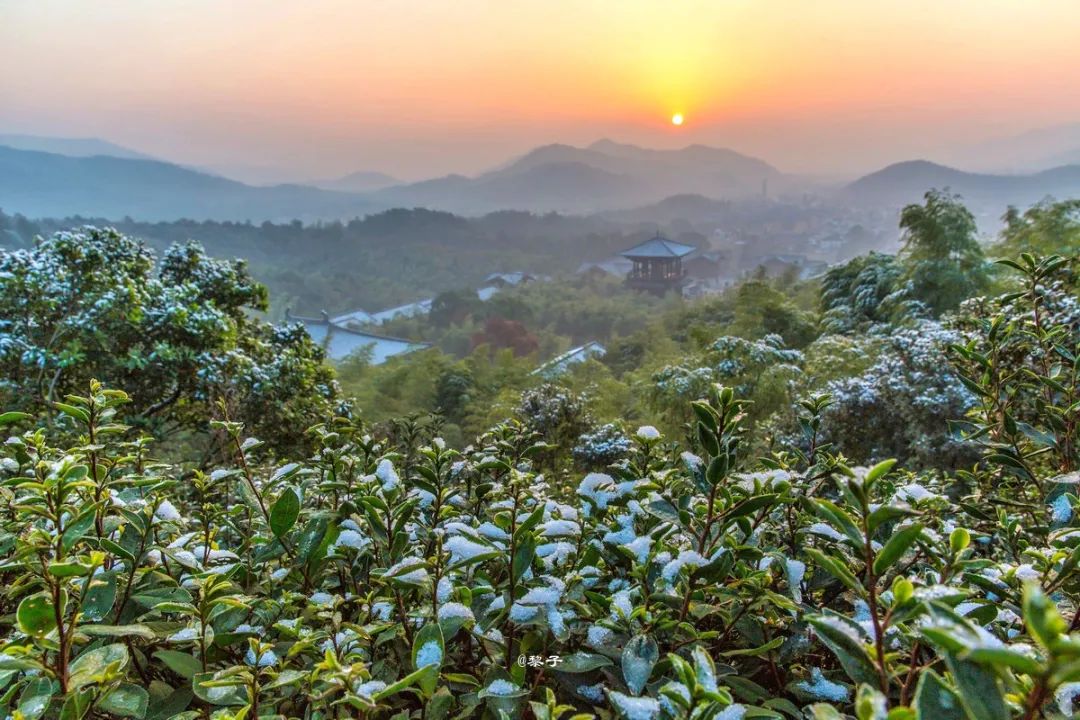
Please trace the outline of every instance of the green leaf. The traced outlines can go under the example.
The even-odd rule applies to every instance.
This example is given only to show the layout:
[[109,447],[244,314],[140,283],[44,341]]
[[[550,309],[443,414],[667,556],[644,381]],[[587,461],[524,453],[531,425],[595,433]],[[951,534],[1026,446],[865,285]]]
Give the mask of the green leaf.
[[417,670],[389,685],[382,690],[372,695],[373,700],[378,701],[391,696],[415,684],[419,683],[426,678],[434,676],[437,680],[438,671],[437,667],[433,665],[429,665]]
[[960,704],[960,699],[954,691],[945,684],[945,680],[931,670],[922,670],[922,674],[919,678],[919,683],[915,689],[915,717],[919,720],[963,720],[963,708]]
[[0,653],[0,673],[10,673],[14,671],[27,670],[33,670],[39,672],[43,671],[45,667],[41,661],[31,656],[16,656]]
[[881,692],[868,685],[861,685],[858,689],[855,702],[855,712],[858,720],[884,720],[878,712],[878,709],[884,709],[887,705],[887,701]]
[[183,720],[182,713],[188,708],[194,695],[191,689],[183,687],[176,689],[163,699],[154,699],[153,706],[149,710],[145,720]]
[[88,625],[80,626],[80,630],[91,636],[114,637],[136,637],[153,640],[157,637],[152,629],[146,625],[140,624],[117,625]]
[[1040,675],[1043,669],[1039,662],[1027,655],[1011,650],[1007,647],[978,647],[962,654],[963,659],[990,666],[1003,665],[1019,672],[1034,676]]
[[136,563],[136,559],[133,553],[114,541],[108,538],[101,538],[101,545],[110,552],[133,565]]
[[955,528],[950,535],[950,548],[953,553],[959,553],[968,547],[971,539],[969,531],[964,528]]
[[82,538],[93,525],[96,517],[97,507],[90,507],[82,512],[75,520],[65,528],[62,537],[62,546],[65,551],[70,551],[77,541]]
[[896,459],[887,459],[877,464],[868,471],[864,480],[864,486],[868,493],[876,481],[888,474],[896,463]]
[[541,505],[528,516],[525,521],[518,525],[515,531],[513,540],[516,542],[527,533],[530,533],[542,520],[545,508]]
[[917,513],[910,509],[891,505],[883,505],[871,513],[867,519],[867,525],[868,531],[872,534],[884,523],[898,518],[915,516]]
[[305,672],[297,670],[284,670],[280,672],[275,680],[264,687],[269,690],[296,684],[302,681],[309,674]]
[[599,654],[579,651],[562,658],[562,661],[555,667],[558,672],[577,674],[589,672],[596,669],[613,665],[613,661],[609,658]]
[[53,562],[49,564],[48,569],[49,574],[57,578],[82,577],[89,575],[92,571],[92,566],[74,561],[69,562]]
[[768,494],[748,498],[736,504],[725,513],[724,519],[728,520],[749,515],[759,510],[772,505],[776,500],[779,495],[773,494]]
[[145,717],[149,701],[149,695],[145,689],[133,684],[121,684],[110,692],[98,703],[98,707],[114,715],[140,719]]
[[878,682],[877,671],[864,643],[858,640],[847,630],[836,625],[846,621],[839,616],[815,616],[808,618],[819,638],[837,657],[848,676],[857,684],[863,683],[872,684]]
[[760,646],[752,648],[746,648],[720,652],[718,655],[724,657],[751,656],[756,656],[763,655],[774,649],[779,648],[785,641],[785,637],[774,637],[772,640]]
[[109,572],[96,575],[90,580],[88,588],[83,598],[82,611],[82,617],[84,621],[94,622],[102,620],[110,614],[114,605],[116,596],[116,578],[115,573]]
[[78,420],[85,425],[89,425],[89,414],[83,409],[75,406],[57,402],[53,402],[53,406],[65,414]]
[[44,714],[48,707],[54,693],[52,680],[42,677],[31,680],[26,686],[19,699],[18,709],[26,720],[36,720]]
[[946,653],[946,662],[959,693],[962,705],[971,720],[1009,720],[1010,715],[1004,699],[1002,689],[994,672],[983,667],[977,663],[961,660],[951,653]]
[[536,540],[532,533],[519,535],[512,560],[512,575],[515,583],[519,580],[531,566],[535,555],[536,547]]
[[414,638],[412,652],[412,662],[415,669],[432,666],[436,670],[435,674],[422,679],[420,686],[425,695],[430,696],[434,691],[437,678],[437,671],[441,668],[445,653],[445,647],[440,625],[436,623],[430,623],[421,628]]
[[310,519],[302,531],[297,544],[297,560],[302,563],[306,563],[310,560],[321,545],[328,528],[328,519],[322,515]]
[[659,657],[659,648],[655,639],[650,635],[637,635],[627,643],[622,653],[621,660],[623,678],[631,692],[635,695],[639,695],[645,686]]
[[0,426],[4,426],[18,422],[23,420],[30,419],[32,415],[22,412],[9,411],[9,412],[0,413]]
[[270,514],[270,527],[275,536],[279,538],[283,537],[295,524],[300,512],[300,501],[294,489],[290,487],[284,490],[273,505]]
[[708,427],[705,423],[701,422],[697,423],[697,430],[699,441],[709,456],[715,458],[720,452],[720,445],[717,437],[715,428],[716,420],[710,414],[706,417],[711,421],[714,426],[713,428]]
[[16,615],[20,630],[28,635],[41,638],[56,628],[56,617],[52,601],[46,593],[39,593],[24,598],[19,604]]
[[915,523],[894,533],[889,539],[881,550],[877,553],[873,566],[874,573],[879,576],[884,574],[904,553],[921,534],[923,527],[921,523]]
[[844,716],[835,708],[829,705],[822,703],[816,703],[809,707],[815,720],[843,720]]
[[425,707],[423,717],[427,720],[445,720],[454,704],[454,696],[446,686],[442,686],[434,694]]
[[810,509],[821,518],[842,532],[852,543],[855,547],[860,548],[864,545],[863,535],[851,516],[842,508],[827,500],[818,499],[810,501]]
[[289,463],[275,470],[267,484],[272,486],[279,481],[292,476],[301,467],[299,463]]
[[867,594],[861,583],[849,569],[846,562],[826,554],[816,548],[805,547],[803,549],[817,564],[839,580],[846,586],[862,595]]
[[691,406],[699,421],[707,427],[705,428],[715,434],[718,429],[718,422],[715,410],[705,401],[702,400],[692,401]]
[[95,695],[93,688],[88,688],[83,690],[68,693],[61,708],[59,720],[80,720],[85,717],[91,706]]
[[129,655],[126,646],[122,644],[111,644],[85,651],[72,662],[69,669],[69,688],[76,689],[99,681],[110,667],[118,672],[126,667],[129,660]]
[[243,705],[247,703],[246,693],[242,687],[230,686],[222,686],[206,685],[215,679],[215,673],[198,673],[192,680],[192,688],[196,697],[211,704],[232,706],[237,705]]
[[1059,613],[1055,604],[1049,600],[1039,587],[1033,584],[1025,585],[1023,600],[1023,617],[1029,631],[1042,647],[1049,648],[1053,646],[1062,634],[1067,631],[1067,625]]
[[154,653],[154,657],[161,661],[164,665],[177,674],[185,679],[190,681],[195,675],[201,671],[201,664],[198,659],[187,653],[169,650],[161,650]]

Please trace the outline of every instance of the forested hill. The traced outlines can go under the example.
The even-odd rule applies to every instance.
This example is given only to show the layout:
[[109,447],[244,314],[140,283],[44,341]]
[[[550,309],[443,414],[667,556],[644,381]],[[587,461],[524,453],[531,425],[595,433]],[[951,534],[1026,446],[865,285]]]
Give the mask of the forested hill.
[[967,203],[977,209],[986,206],[997,208],[1010,204],[1026,206],[1051,196],[1063,199],[1080,195],[1080,165],[1067,165],[1031,174],[984,174],[967,172],[927,161],[919,160],[894,164],[859,179],[849,185],[845,193],[852,201],[890,207],[900,207],[907,203],[919,201],[928,187],[947,188],[962,195]]
[[128,220],[117,222],[82,217],[37,221],[0,214],[0,246],[28,246],[35,235],[45,235],[86,224],[111,225],[162,250],[172,242],[199,241],[213,256],[246,258],[257,278],[269,286],[275,311],[290,306],[297,312],[342,312],[358,308],[375,310],[431,296],[443,290],[478,286],[489,273],[500,271],[525,271],[555,275],[574,271],[582,261],[602,259],[643,239],[647,233],[600,219],[504,211],[473,219],[425,209],[396,209],[349,221],[305,225],[298,221],[286,224],[188,221],[149,223]]

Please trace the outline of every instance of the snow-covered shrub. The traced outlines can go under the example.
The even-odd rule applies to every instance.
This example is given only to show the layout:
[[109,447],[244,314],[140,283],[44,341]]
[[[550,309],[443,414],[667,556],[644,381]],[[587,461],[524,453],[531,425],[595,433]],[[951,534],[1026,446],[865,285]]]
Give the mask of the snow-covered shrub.
[[130,398],[123,420],[159,434],[206,430],[207,419],[220,413],[215,403],[225,400],[229,414],[281,450],[293,451],[305,443],[304,429],[335,410],[339,394],[332,372],[323,362],[323,352],[299,325],[279,329],[254,317],[251,312],[267,310],[267,290],[251,278],[244,262],[213,259],[196,243],[173,245],[159,258],[141,242],[109,228],[85,227],[38,239],[32,249],[0,252],[0,406],[37,413],[72,392],[82,391],[92,378],[124,387]]
[[964,341],[964,335],[935,321],[923,320],[909,328],[895,329],[886,337],[874,363],[862,375],[830,381],[823,389],[833,401],[823,415],[822,434],[848,457],[858,462],[868,462],[889,457],[899,458],[912,467],[960,468],[976,460],[978,449],[952,435],[945,420],[962,418],[976,399],[948,363],[949,346]]
[[617,424],[607,423],[590,432],[581,435],[572,451],[574,458],[586,468],[595,469],[603,468],[613,464],[627,456],[633,446],[631,441]]

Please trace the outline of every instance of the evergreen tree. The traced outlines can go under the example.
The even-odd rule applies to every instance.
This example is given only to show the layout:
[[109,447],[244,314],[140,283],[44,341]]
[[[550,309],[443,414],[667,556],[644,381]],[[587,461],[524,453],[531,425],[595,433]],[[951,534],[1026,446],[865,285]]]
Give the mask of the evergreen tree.
[[901,211],[900,227],[903,232],[903,247],[900,255],[904,268],[904,276],[913,299],[923,303],[935,317],[955,308],[964,300],[982,291],[987,285],[987,267],[984,255],[976,236],[977,229],[974,217],[957,196],[946,191],[930,190],[924,196],[925,204],[910,204]]

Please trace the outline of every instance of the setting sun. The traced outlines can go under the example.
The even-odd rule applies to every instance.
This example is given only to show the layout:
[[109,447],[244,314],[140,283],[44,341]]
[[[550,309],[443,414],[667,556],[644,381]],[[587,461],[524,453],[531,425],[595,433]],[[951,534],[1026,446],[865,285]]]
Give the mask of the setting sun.
[[676,113],[671,117],[671,122],[673,125],[680,126],[684,123],[684,116],[680,113]]

